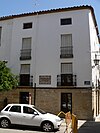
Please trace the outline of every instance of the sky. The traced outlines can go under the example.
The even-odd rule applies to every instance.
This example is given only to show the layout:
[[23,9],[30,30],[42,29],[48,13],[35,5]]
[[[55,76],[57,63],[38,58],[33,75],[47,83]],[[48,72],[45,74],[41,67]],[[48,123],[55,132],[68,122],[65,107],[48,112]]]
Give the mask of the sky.
[[100,0],[0,0],[0,17],[5,16],[20,14],[24,13],[28,13],[36,11],[46,10],[59,8],[70,7],[84,5],[89,5],[89,6],[91,5],[94,9],[95,14],[98,26],[99,32],[100,34]]

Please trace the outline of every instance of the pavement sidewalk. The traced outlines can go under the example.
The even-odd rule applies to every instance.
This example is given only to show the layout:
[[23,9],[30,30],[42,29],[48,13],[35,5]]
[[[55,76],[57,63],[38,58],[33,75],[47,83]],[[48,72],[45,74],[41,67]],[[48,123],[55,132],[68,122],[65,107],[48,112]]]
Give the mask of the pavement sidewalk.
[[[87,120],[78,120],[78,128],[80,128],[86,121]],[[62,126],[65,126],[66,127],[65,119],[63,119]]]
[[[88,121],[84,120],[78,120],[78,128],[79,128],[86,122]],[[96,118],[95,116],[94,122],[100,122],[100,113]]]
[[78,120],[78,129],[87,121],[85,120]]
[[[85,120],[78,120],[78,130],[83,124],[84,126],[84,123],[88,122]],[[94,120],[94,122],[100,122],[100,113]],[[91,120],[91,122],[92,122],[92,121]]]
[[[85,120],[78,120],[78,129],[88,121]],[[100,114],[95,118],[94,122],[100,122]],[[63,119],[63,121],[62,125],[65,126],[66,126],[65,119]],[[92,121],[91,120],[91,122],[92,122]]]
[[[92,121],[82,120],[78,120],[78,133],[95,133],[93,132],[97,133],[100,132],[100,115],[99,115]],[[64,118],[59,132],[57,133],[64,133],[64,132],[66,128],[66,125],[65,120]]]

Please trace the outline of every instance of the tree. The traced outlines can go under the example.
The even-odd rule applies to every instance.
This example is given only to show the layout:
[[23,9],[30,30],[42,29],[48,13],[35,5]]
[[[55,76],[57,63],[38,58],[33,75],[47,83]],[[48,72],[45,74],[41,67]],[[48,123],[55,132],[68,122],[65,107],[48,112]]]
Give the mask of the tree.
[[6,65],[6,62],[4,61],[0,61],[0,91],[3,91],[10,90],[18,86],[18,76],[15,75],[11,72],[10,67],[9,69]]

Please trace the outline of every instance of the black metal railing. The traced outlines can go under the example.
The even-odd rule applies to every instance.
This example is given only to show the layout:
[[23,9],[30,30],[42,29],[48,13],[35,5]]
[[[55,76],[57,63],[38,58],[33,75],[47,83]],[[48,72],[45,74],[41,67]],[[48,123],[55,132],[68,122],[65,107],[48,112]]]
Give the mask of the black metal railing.
[[77,79],[76,75],[70,74],[60,74],[62,75],[57,75],[57,86],[76,86],[77,85],[77,81],[76,77]]
[[72,58],[73,56],[73,46],[63,46],[65,47],[61,47],[61,51],[60,58]]
[[21,51],[20,60],[30,60],[31,58],[31,49],[22,49]]

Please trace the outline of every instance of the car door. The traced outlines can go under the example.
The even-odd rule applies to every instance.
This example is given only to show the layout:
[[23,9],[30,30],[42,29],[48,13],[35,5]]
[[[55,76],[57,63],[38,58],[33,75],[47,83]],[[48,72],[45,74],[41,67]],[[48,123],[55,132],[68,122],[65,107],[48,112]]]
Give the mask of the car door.
[[8,115],[10,119],[12,124],[22,124],[22,119],[21,106],[19,105],[13,105],[10,109],[8,113]]
[[23,117],[22,121],[23,125],[37,126],[40,126],[41,122],[41,120],[42,120],[40,116],[33,108],[25,106],[23,106]]

